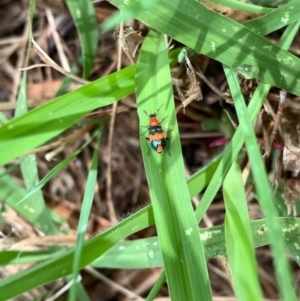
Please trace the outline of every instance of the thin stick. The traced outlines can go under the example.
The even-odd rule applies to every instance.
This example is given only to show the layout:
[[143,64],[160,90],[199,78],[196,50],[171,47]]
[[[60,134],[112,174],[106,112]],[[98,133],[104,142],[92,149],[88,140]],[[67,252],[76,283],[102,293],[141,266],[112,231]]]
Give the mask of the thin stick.
[[70,65],[64,51],[63,50],[63,46],[62,46],[60,37],[58,33],[53,15],[50,9],[46,7],[45,11],[46,15],[49,25],[50,30],[55,43],[58,54],[58,56],[60,60],[62,68],[68,72],[71,70]]
[[286,97],[286,91],[284,90],[280,90],[279,95],[280,101],[279,101],[277,113],[275,119],[273,128],[270,139],[270,146],[274,142],[275,136],[277,132],[280,122],[283,112],[284,104]]
[[[116,222],[117,221],[117,217],[114,206],[113,202],[112,193],[112,167],[111,169],[112,161],[112,145],[114,130],[115,121],[117,109],[117,102],[114,102],[113,105],[112,110],[112,114],[109,127],[108,149],[108,162],[107,171],[106,192],[106,196],[107,202],[110,218],[112,222]],[[122,46],[119,42],[118,47],[118,59],[117,70],[121,70],[122,56]],[[119,34],[121,40],[124,35],[124,26],[122,22],[120,25],[120,30]]]

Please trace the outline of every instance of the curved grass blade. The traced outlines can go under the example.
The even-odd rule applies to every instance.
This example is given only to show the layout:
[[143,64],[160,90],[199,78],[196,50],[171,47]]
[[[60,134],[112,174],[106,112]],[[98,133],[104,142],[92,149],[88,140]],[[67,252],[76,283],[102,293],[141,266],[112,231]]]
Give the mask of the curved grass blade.
[[0,266],[23,264],[32,262],[36,262],[48,259],[52,256],[53,256],[53,253],[40,251],[41,252],[33,251],[0,251]]
[[245,22],[244,25],[251,30],[262,36],[264,36],[294,22],[297,22],[299,19],[299,11],[295,10],[295,6],[299,6],[298,0],[294,0],[289,2],[282,6],[276,9],[272,9],[272,11],[265,15],[259,18]]
[[[152,238],[141,239],[130,241],[120,242],[114,246],[104,254],[93,262],[91,265],[98,268],[127,269],[141,269],[163,267],[163,261],[161,251],[157,237],[150,237]],[[205,257],[208,259],[217,257],[227,255],[228,251],[226,247],[225,234],[225,226],[215,226],[210,228],[200,229],[199,232],[205,251]],[[249,234],[255,248],[270,244],[269,235],[265,219],[249,221]],[[291,239],[300,233],[300,218],[278,218],[277,222],[285,239]],[[259,299],[251,299],[253,300],[260,300]],[[240,265],[245,263],[239,263]]]
[[[239,165],[235,162],[229,171],[223,183],[223,193],[226,212],[225,221],[225,240],[232,281],[238,300],[248,301],[257,300],[262,300],[262,296],[259,284],[257,269],[257,265],[255,259],[253,242],[252,241],[250,223],[247,205],[247,202],[244,185]],[[241,270],[241,264],[243,267]]]
[[98,38],[97,23],[95,11],[92,1],[80,0],[75,1],[71,0],[65,0],[75,24],[78,32],[82,48],[83,55],[84,73],[83,78],[87,79],[91,69],[93,65],[94,59],[96,55],[98,44]]
[[88,219],[90,215],[91,210],[94,197],[95,186],[97,182],[98,166],[98,156],[100,140],[100,134],[98,137],[92,160],[91,167],[89,171],[88,177],[84,193],[84,196],[80,213],[80,218],[79,218],[77,238],[75,251],[73,261],[73,270],[72,277],[73,283],[70,290],[69,301],[73,301],[76,300],[77,289],[77,283],[76,279],[78,278],[80,267],[80,261],[82,254],[83,247],[88,223]]
[[[42,193],[40,190],[35,192],[34,197],[34,201],[28,200],[23,206],[26,219],[32,219],[32,215],[34,215],[36,219],[41,230],[46,234],[53,234],[57,232],[57,230],[46,206],[44,198]],[[36,158],[34,154],[29,154],[21,157],[20,160],[21,173],[25,183],[26,189],[29,190],[39,181]],[[22,75],[21,85],[20,85],[15,113],[15,117],[17,117],[24,114],[28,111],[26,102],[27,98],[26,83],[27,85],[27,71],[24,71]],[[26,53],[26,57],[25,61],[27,66],[30,58],[31,39],[33,35],[32,30],[35,7],[36,2],[31,0],[30,5],[30,29],[29,33],[30,37],[30,41],[27,46]]]
[[[157,237],[148,238],[129,241],[119,242],[89,265],[99,268],[126,269],[143,269],[148,268],[163,267],[163,261]],[[209,228],[200,229],[199,233],[205,248],[205,255],[207,259],[227,254],[225,242],[225,233],[224,226],[217,226]],[[48,251],[25,251],[7,250],[0,252],[0,266],[4,266],[10,264],[14,265],[39,261],[52,258],[58,259],[63,252],[57,253],[51,253]],[[265,219],[255,220],[250,222],[251,232],[253,243],[256,248],[270,244],[270,241]],[[281,217],[276,220],[281,229],[283,237],[287,240],[291,240],[300,234],[300,218]],[[39,286],[41,283],[37,281],[36,286]]]

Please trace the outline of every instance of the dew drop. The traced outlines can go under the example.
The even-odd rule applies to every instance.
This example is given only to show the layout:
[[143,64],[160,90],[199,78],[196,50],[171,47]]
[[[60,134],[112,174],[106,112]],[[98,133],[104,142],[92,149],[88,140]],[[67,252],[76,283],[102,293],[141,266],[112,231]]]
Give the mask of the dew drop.
[[150,259],[154,259],[155,255],[155,252],[153,250],[149,250],[147,253],[147,254]]

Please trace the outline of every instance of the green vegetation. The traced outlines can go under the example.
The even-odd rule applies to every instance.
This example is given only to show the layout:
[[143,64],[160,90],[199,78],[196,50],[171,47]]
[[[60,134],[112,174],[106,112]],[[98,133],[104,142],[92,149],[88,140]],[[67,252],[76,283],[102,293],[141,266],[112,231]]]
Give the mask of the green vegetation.
[[[300,9],[299,1],[295,0],[273,9],[232,1],[225,1],[227,6],[232,2],[235,9],[265,14],[255,20],[240,24],[192,0],[129,1],[123,0],[109,0],[124,13],[115,15],[105,25],[106,30],[129,18],[134,18],[147,25],[150,29],[140,49],[137,63],[89,83],[67,94],[62,95],[28,112],[20,110],[17,116],[0,127],[1,170],[0,181],[0,198],[27,220],[48,235],[58,233],[55,224],[64,223],[46,207],[41,191],[42,187],[57,174],[90,143],[96,142],[83,200],[76,247],[68,249],[54,248],[49,251],[35,252],[0,251],[0,265],[16,264],[44,260],[31,268],[0,281],[0,301],[10,299],[36,287],[63,277],[71,275],[72,280],[77,279],[79,270],[88,265],[123,269],[136,268],[164,267],[164,271],[146,300],[153,300],[166,278],[171,300],[212,300],[212,296],[206,261],[219,255],[227,255],[234,289],[238,300],[262,300],[254,252],[255,247],[270,244],[273,255],[278,287],[282,300],[297,300],[285,251],[286,246],[296,262],[300,264],[297,248],[299,244],[300,222],[299,218],[285,217],[285,207],[277,208],[279,195],[274,195],[253,128],[253,123],[263,104],[272,85],[296,95],[300,95],[300,81],[297,77],[300,69],[300,59],[287,51],[299,29]],[[148,124],[149,118],[143,111],[154,112],[163,104],[159,117],[168,117],[164,122],[169,148],[160,156],[152,150],[149,156],[142,127],[140,132],[142,155],[151,197],[151,204],[120,221],[101,233],[84,242],[88,218],[90,214],[98,172],[98,159],[99,142],[103,131],[103,121],[99,122],[90,139],[79,147],[77,152],[56,165],[42,180],[38,179],[35,157],[26,153],[57,137],[94,109],[107,106],[133,93],[137,96],[137,110],[141,126]],[[173,95],[170,65],[174,64],[181,49],[168,50],[165,40],[165,35],[202,54],[222,63],[239,122],[231,141],[219,156],[186,180]],[[74,18],[83,51],[84,78],[88,77],[96,52],[97,31],[93,7],[88,6],[86,14],[74,16],[78,10],[82,11],[85,1],[67,1]],[[256,194],[265,219],[251,222],[247,209],[247,202],[237,158],[244,143],[249,158]],[[226,213],[224,226],[198,229],[198,225],[218,192],[222,184]],[[246,78],[255,78],[260,81],[247,107],[244,100],[237,72]],[[128,236],[155,224],[158,237],[133,241],[119,242]],[[19,158],[26,189],[17,182],[3,166]],[[276,45],[262,37],[281,28],[285,29],[280,42]],[[26,82],[24,78],[18,98],[20,109],[26,102]],[[203,192],[199,206],[193,211],[191,198]],[[79,289],[73,284],[69,299],[76,300]],[[33,1],[31,5],[32,17],[36,5]],[[90,22],[83,23],[82,18],[90,18]]]

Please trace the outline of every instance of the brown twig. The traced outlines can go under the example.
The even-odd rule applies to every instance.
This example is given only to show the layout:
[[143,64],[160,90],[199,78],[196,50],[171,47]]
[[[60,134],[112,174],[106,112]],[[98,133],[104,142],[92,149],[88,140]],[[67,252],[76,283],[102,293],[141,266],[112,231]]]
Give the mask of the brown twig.
[[[109,127],[108,148],[107,172],[106,189],[106,196],[107,202],[110,218],[112,222],[116,222],[117,220],[117,216],[114,207],[112,196],[112,167],[111,169],[112,163],[112,146],[114,130],[115,120],[118,105],[116,101],[115,103],[114,101],[112,109],[112,113]],[[122,54],[122,46],[120,42],[118,45],[118,59],[117,70],[121,70]],[[119,34],[121,41],[124,35],[124,29],[123,22],[122,24],[121,22]]]
[[270,138],[270,146],[274,142],[275,136],[277,132],[280,122],[283,112],[284,104],[286,97],[286,91],[284,90],[280,90],[279,94],[280,96],[280,101],[279,101],[277,113],[275,119],[274,124]]

